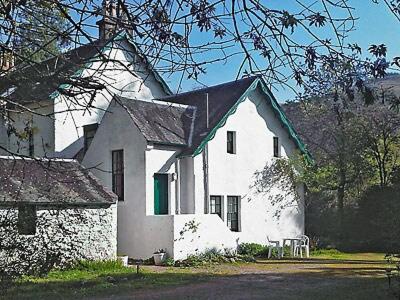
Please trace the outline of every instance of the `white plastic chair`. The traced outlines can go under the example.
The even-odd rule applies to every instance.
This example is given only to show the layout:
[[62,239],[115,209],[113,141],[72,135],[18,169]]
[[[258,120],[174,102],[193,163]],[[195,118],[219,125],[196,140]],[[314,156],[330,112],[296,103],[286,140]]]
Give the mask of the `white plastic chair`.
[[268,236],[267,237],[268,246],[269,250],[268,253],[268,258],[271,258],[273,249],[277,249],[278,253],[278,258],[281,258],[282,256],[283,248],[280,244],[280,241],[276,241],[270,240]]
[[306,235],[302,235],[298,238],[300,239],[297,243],[295,247],[294,254],[296,256],[300,256],[302,259],[303,257],[303,248],[305,252],[307,258],[309,258],[309,239]]

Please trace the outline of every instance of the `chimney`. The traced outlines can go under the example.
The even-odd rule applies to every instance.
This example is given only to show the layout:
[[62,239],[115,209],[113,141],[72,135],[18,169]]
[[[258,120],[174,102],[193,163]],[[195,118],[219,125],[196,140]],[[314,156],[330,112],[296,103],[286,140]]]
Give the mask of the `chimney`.
[[124,5],[123,1],[115,0],[103,0],[102,5],[102,19],[96,23],[99,28],[99,40],[105,41],[112,37],[116,32],[123,29],[127,29],[127,17],[124,9]]
[[9,50],[3,50],[0,54],[0,72],[3,73],[4,73],[14,68],[15,62],[13,53]]

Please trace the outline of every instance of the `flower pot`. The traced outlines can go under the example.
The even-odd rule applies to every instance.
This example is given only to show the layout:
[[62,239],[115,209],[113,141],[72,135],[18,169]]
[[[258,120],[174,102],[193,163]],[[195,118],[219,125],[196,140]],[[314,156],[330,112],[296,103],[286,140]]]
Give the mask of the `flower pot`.
[[153,254],[154,261],[155,265],[163,265],[164,262],[166,258],[166,253],[160,253],[156,254]]
[[122,265],[126,267],[128,266],[128,256],[118,256],[117,259],[122,262]]

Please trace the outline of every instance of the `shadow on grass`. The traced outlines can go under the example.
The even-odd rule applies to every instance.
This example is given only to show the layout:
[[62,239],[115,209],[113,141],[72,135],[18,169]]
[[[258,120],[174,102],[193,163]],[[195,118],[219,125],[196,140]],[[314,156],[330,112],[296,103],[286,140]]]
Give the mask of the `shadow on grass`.
[[28,281],[17,282],[8,288],[2,296],[6,299],[69,299],[87,297],[106,294],[110,295],[126,291],[133,291],[145,288],[151,288],[159,286],[169,286],[199,282],[211,278],[211,275],[201,274],[193,274],[180,272],[178,270],[174,273],[125,273],[102,274],[86,280],[74,279],[53,280],[44,278],[43,280]]
[[[132,268],[126,268],[120,272],[107,273],[101,274],[93,273],[85,279],[70,278],[62,273],[58,277],[29,280],[23,280],[7,290],[5,299],[72,299],[91,298],[95,299],[99,297],[110,298],[122,296],[128,296],[134,299],[179,299],[183,298],[190,299],[265,299],[266,292],[269,299],[391,299],[384,274],[385,268],[379,266],[381,262],[374,262],[375,266],[365,266],[365,261],[357,261],[358,268],[353,261],[316,260],[312,260],[268,261],[259,261],[253,264],[240,265],[239,274],[218,274],[206,268],[161,268],[156,272],[145,270],[137,275]],[[270,264],[282,265],[282,269],[264,269],[254,270],[254,266],[261,267]],[[217,270],[223,269],[226,265],[214,266]],[[298,268],[298,264],[303,264],[304,268]],[[334,266],[325,262],[331,262]]]

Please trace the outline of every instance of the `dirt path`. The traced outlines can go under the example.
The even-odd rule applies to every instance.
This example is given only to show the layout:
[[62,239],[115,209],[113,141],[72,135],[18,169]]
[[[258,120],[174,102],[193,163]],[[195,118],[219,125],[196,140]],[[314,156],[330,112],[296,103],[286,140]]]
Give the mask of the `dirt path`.
[[[325,300],[332,299],[393,299],[388,290],[385,275],[385,267],[375,262],[362,261],[333,262],[326,261],[320,262],[314,261],[310,263],[297,263],[293,262],[272,264],[268,262],[237,266],[225,266],[224,274],[216,274],[210,279],[197,281],[189,284],[132,290],[122,295],[113,295],[99,299],[152,299],[156,300],[181,299],[227,299],[231,300],[248,299],[321,299]],[[155,269],[156,272],[163,272],[163,269]]]

